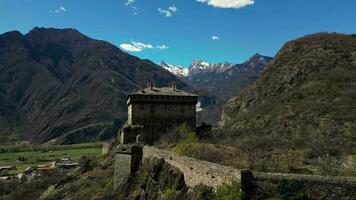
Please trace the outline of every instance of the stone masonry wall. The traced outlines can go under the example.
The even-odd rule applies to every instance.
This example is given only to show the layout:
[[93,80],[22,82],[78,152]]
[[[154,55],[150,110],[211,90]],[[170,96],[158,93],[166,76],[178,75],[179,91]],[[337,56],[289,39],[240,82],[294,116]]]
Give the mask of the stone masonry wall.
[[185,181],[188,187],[193,187],[197,185],[202,184],[216,188],[219,185],[225,182],[228,182],[234,179],[240,180],[240,169],[224,166],[218,164],[200,160],[189,157],[176,155],[174,153],[148,146],[144,146],[143,151],[143,159],[148,158],[156,157],[165,159],[166,162],[179,169],[184,175]]
[[248,171],[242,171],[241,184],[242,190],[246,195],[247,199],[284,199],[327,200],[352,200],[356,199],[356,178],[352,177],[335,177],[327,176],[309,175],[289,174],[267,173],[252,173]]
[[19,184],[17,180],[9,180],[7,181],[0,181],[0,198],[1,200],[1,196],[6,194],[8,193]]
[[115,155],[114,174],[114,186],[113,184],[114,190],[121,184],[125,181],[126,181],[130,174],[131,168],[131,154],[117,154]]
[[[184,175],[184,179],[187,186],[191,188],[201,184],[215,188],[223,183],[226,183],[232,180],[237,180],[241,182],[241,189],[244,194],[244,199],[252,200],[263,199],[282,199],[325,200],[352,200],[356,199],[356,178],[352,177],[336,177],[312,175],[289,174],[269,173],[253,173],[247,170],[243,170],[221,165],[184,156],[180,156],[168,151],[149,146],[144,146],[143,151],[134,153],[133,155],[142,155],[142,157],[136,156],[133,160],[133,166],[139,166],[139,160],[151,159],[155,157],[162,158],[170,165],[180,170]],[[127,155],[120,155],[116,157],[116,171],[115,175],[121,178],[129,176],[129,164],[132,160]],[[136,171],[136,168],[131,167],[131,171]]]

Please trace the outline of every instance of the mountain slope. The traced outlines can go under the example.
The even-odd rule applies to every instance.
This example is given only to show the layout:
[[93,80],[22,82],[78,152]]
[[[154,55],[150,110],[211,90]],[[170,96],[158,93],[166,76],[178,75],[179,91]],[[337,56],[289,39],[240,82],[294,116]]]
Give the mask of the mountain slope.
[[159,86],[167,86],[175,82],[180,89],[194,90],[173,75],[155,64],[147,60],[141,60],[124,52],[107,42],[90,39],[73,29],[54,29],[36,28],[24,36],[19,32],[10,32],[0,35],[0,133],[1,139],[7,139],[15,133],[20,133],[22,138],[38,142],[45,142],[57,138],[57,142],[72,142],[85,141],[91,139],[104,139],[116,134],[117,129],[126,119],[127,114],[126,107],[126,95],[130,92],[146,86],[148,82],[154,82]]
[[345,35],[333,33],[322,33],[311,35],[286,43],[256,82],[238,96],[230,99],[225,106],[222,115],[222,126],[235,132],[248,133],[248,130],[257,130],[263,134],[296,135],[320,134],[332,139],[336,143],[346,137],[356,138],[356,35]]

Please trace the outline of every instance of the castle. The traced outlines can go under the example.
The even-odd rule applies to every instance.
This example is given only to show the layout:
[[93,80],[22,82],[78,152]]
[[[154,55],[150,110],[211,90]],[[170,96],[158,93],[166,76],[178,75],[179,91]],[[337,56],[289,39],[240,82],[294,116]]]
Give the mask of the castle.
[[151,144],[160,138],[162,134],[169,132],[173,128],[185,123],[192,128],[195,129],[196,125],[196,105],[198,100],[198,96],[178,89],[173,85],[172,87],[162,87],[160,88],[149,85],[149,87],[139,91],[129,94],[127,98],[128,114],[128,118],[127,125],[120,131],[121,143],[129,143],[138,140],[145,143]]

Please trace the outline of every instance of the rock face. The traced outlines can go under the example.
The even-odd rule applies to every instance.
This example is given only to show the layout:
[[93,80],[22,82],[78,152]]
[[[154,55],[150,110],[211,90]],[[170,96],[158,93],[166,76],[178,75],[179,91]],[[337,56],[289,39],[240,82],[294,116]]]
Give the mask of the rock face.
[[0,140],[13,139],[18,137],[37,142],[45,142],[56,138],[58,143],[70,143],[95,139],[103,139],[110,138],[125,121],[127,116],[126,97],[128,93],[146,87],[148,82],[155,82],[157,86],[170,86],[173,82],[180,89],[196,92],[190,87],[175,76],[148,60],[142,60],[126,53],[107,42],[91,39],[72,29],[57,29],[35,28],[25,36],[16,31],[0,35]]
[[347,35],[332,33],[321,33],[303,37],[285,44],[268,66],[260,78],[252,85],[238,96],[230,99],[225,106],[222,115],[222,123],[226,128],[237,131],[247,130],[253,128],[258,129],[265,134],[296,134],[300,135],[315,134],[328,135],[336,140],[341,137],[354,134],[356,129],[356,35]]

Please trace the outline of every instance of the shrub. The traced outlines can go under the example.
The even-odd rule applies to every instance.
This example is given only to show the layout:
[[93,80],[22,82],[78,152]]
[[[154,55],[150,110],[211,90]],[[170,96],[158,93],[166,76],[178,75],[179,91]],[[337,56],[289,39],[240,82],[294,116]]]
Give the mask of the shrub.
[[160,140],[159,143],[162,144],[175,144],[179,142],[181,140],[183,140],[193,133],[195,134],[194,130],[189,127],[186,123],[184,123],[179,126],[175,127],[168,133],[163,135]]
[[240,186],[240,182],[239,182],[235,180],[230,183],[229,184],[225,183],[219,186],[213,196],[213,200],[240,200],[241,198]]
[[182,155],[194,157],[197,155],[199,147],[198,146],[198,139],[195,133],[189,133],[184,139],[180,140],[180,141],[175,148],[176,153],[177,153],[180,155]]
[[162,193],[162,199],[165,200],[170,200],[174,198],[175,196],[175,191],[173,189],[169,188],[167,189],[165,189]]

